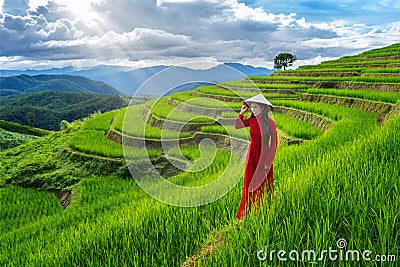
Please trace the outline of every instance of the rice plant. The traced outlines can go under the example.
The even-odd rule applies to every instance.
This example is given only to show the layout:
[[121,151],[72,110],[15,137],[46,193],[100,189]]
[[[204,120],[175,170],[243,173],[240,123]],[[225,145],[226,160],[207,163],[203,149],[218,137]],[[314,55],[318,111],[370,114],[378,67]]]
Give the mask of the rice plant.
[[[237,225],[235,215],[241,198],[245,160],[227,151],[210,147],[194,146],[169,149],[167,155],[191,162],[190,169],[168,178],[168,182],[183,187],[201,189],[212,183],[212,187],[219,190],[232,186],[231,190],[214,202],[195,207],[176,207],[154,199],[123,171],[107,176],[89,174],[84,179],[78,171],[81,165],[91,164],[89,157],[81,160],[64,153],[66,143],[84,152],[105,157],[110,161],[123,155],[121,145],[109,141],[105,135],[110,126],[122,132],[125,110],[102,114],[81,124],[73,124],[71,129],[40,138],[0,153],[0,266],[180,266],[192,256],[204,252],[192,265],[203,266],[303,266],[312,264],[319,266],[379,266],[376,261],[351,261],[333,260],[328,258],[301,260],[303,250],[319,252],[333,248],[339,257],[349,250],[370,250],[372,260],[377,255],[397,255],[397,261],[382,262],[382,266],[398,266],[400,215],[399,183],[400,165],[400,115],[397,105],[384,124],[379,124],[375,114],[352,108],[321,103],[274,99],[272,104],[311,112],[334,120],[334,124],[322,134],[306,123],[281,114],[273,114],[279,129],[311,139],[299,145],[279,146],[274,162],[275,190],[271,200],[265,199],[264,204]],[[72,189],[59,180],[75,178],[73,194],[74,204],[63,210],[55,197],[48,193],[25,189],[14,185],[48,187],[55,176],[62,188]],[[166,200],[201,198],[207,199],[209,191],[199,195],[183,193],[179,187],[165,192]],[[144,104],[164,116],[169,115],[171,108],[165,100],[153,100]],[[364,53],[359,56],[395,55],[400,45]],[[239,132],[231,126],[225,127],[202,127],[202,130],[223,134]],[[143,176],[142,180],[155,185],[154,190],[164,189],[153,177]],[[135,160],[139,166],[147,155],[146,150],[139,150]],[[301,252],[283,255],[287,260],[283,262],[276,258],[279,250]],[[191,93],[176,93],[175,99],[190,101]],[[277,81],[302,82],[308,79],[278,77]],[[275,250],[271,259],[258,257],[266,250]],[[370,82],[395,82],[395,79],[377,79],[373,77]],[[141,117],[141,109],[133,106],[134,116]],[[344,239],[347,245],[338,249],[338,241]],[[397,95],[378,94],[389,99]],[[331,89],[322,89],[314,93],[330,92]],[[342,81],[356,81],[349,77],[343,77]],[[241,102],[228,104],[240,108]],[[134,134],[134,125],[126,127]],[[178,117],[190,116],[181,111]],[[238,114],[228,113],[232,118]],[[357,59],[348,57],[349,62]],[[159,166],[164,162],[155,161]],[[162,154],[154,152],[154,157]],[[323,81],[331,80],[324,76]],[[241,136],[247,138],[248,132]]]
[[249,128],[246,128],[246,131],[235,129],[233,125],[229,125],[223,126],[217,125],[215,126],[202,126],[201,128],[201,132],[208,133],[213,133],[226,135],[237,138],[245,140],[249,140]]
[[[195,90],[205,94],[214,95],[226,96],[233,97],[238,97],[238,99],[243,98],[249,98],[254,96],[256,94],[253,92],[247,92],[239,91],[235,92],[235,91],[222,88],[214,86],[207,86],[203,87],[200,87]],[[293,98],[299,96],[296,94],[285,94],[271,93],[267,93],[267,89],[261,93],[268,99],[273,98]]]
[[320,129],[313,126],[310,122],[306,121],[299,120],[284,114],[278,113],[274,113],[274,119],[276,123],[278,129],[280,129],[284,132],[290,136],[298,138],[310,140],[318,137],[324,133]]
[[2,129],[0,127],[0,151],[12,148],[38,138],[37,136],[23,134],[10,132]]
[[59,214],[62,210],[60,203],[56,196],[48,192],[42,192],[32,189],[27,189],[11,186],[8,186],[0,188],[0,233],[3,235],[17,229],[30,224],[34,221],[40,220],[40,218]]
[[400,77],[392,76],[386,77],[364,76],[341,77],[303,77],[295,76],[297,77],[289,76],[250,76],[249,78],[256,82],[259,81],[278,81],[301,82],[307,82],[330,81],[339,81],[337,82],[344,81],[361,82],[392,83],[400,83]]
[[181,111],[177,109],[175,109],[167,103],[167,97],[163,97],[165,98],[161,98],[152,106],[151,111],[152,114],[160,118],[175,121],[181,122],[196,123],[210,123],[215,121],[211,118],[209,117],[199,116],[198,114],[186,112]]
[[313,94],[333,95],[337,96],[348,97],[377,101],[391,103],[396,103],[400,98],[400,94],[393,92],[388,92],[372,90],[356,90],[334,89],[320,89],[314,88],[312,89],[308,89],[302,92]]
[[151,139],[171,139],[184,138],[192,135],[188,132],[180,132],[149,126],[144,120],[148,115],[148,113],[143,113],[143,105],[139,105],[135,106],[131,106],[127,108],[120,110],[116,117],[116,121],[114,125],[114,129],[120,132],[130,136]]
[[[276,89],[290,90],[305,89],[309,88],[309,86],[305,85],[285,84],[263,84],[251,83],[240,81],[231,81],[229,82],[222,82],[218,84],[224,87],[239,88],[244,88],[257,89],[257,88],[261,90]],[[290,73],[291,71],[286,69],[285,73]],[[277,71],[273,73],[278,73],[281,71]]]
[[[77,133],[71,137],[69,141],[69,145],[75,150],[92,155],[95,155],[110,158],[119,158],[123,159],[125,155],[121,144],[117,144],[106,137],[104,131],[90,130],[82,130]],[[129,151],[129,159],[136,158],[147,157],[148,153],[152,157],[157,157],[160,153],[156,151],[151,150],[147,151],[143,149],[130,147],[128,151]]]
[[[287,251],[298,250],[298,254],[292,253],[292,257],[285,256],[287,266],[297,266],[301,262],[314,262],[322,266],[357,266],[361,263],[365,266],[375,266],[375,255],[392,255],[398,258],[399,242],[398,234],[400,202],[396,196],[399,192],[398,177],[400,162],[399,135],[400,117],[398,117],[386,125],[356,139],[345,147],[341,147],[323,156],[313,165],[295,170],[290,176],[279,176],[281,189],[274,201],[262,207],[257,217],[250,216],[240,230],[229,232],[225,239],[227,245],[220,248],[218,253],[203,261],[204,266],[212,266],[216,262],[225,266],[233,262],[239,266],[255,266],[261,264],[277,265],[281,264],[275,254],[270,258],[268,252],[282,250]],[[342,247],[344,253],[349,250],[371,251],[371,261],[349,257],[346,262],[344,255],[340,260],[338,253],[336,259],[321,256],[322,250],[331,248],[338,249],[337,245],[338,239],[345,239],[347,243],[346,247]],[[310,260],[301,258],[303,250],[316,251],[316,257]],[[392,256],[390,261],[385,262],[385,266],[398,266]],[[260,249],[262,257],[256,257]],[[383,162],[391,162],[390,167]]]
[[114,111],[107,112],[103,114],[100,114],[96,115],[92,118],[85,119],[82,125],[82,129],[85,130],[101,130],[106,131],[109,129],[112,122],[118,111],[114,109]]
[[104,132],[100,131],[92,130],[82,130],[75,134],[69,141],[69,145],[74,149],[81,152],[107,157],[114,158],[124,158],[122,147],[122,145],[113,142],[106,137]]

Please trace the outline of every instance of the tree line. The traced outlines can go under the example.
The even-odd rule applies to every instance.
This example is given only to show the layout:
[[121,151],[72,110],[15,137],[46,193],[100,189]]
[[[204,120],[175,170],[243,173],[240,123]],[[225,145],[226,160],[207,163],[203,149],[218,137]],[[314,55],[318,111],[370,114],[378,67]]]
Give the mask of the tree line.
[[[105,112],[127,106],[127,102],[123,97],[115,95],[99,95],[88,93],[70,93],[55,91],[50,93],[46,92],[37,93],[18,97],[4,97],[0,98],[0,119],[19,123],[25,125],[48,130],[60,130],[60,121],[65,120],[70,122],[90,115],[96,112]],[[31,100],[37,98],[41,99],[38,103]],[[72,104],[71,99],[75,99]]]

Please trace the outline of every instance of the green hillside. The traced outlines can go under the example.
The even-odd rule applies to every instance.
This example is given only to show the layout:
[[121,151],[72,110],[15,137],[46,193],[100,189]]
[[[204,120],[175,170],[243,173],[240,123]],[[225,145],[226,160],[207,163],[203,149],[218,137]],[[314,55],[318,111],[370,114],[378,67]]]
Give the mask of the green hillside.
[[43,129],[37,128],[36,128],[12,122],[1,120],[0,121],[0,128],[11,132],[23,134],[28,135],[36,136],[41,137],[39,136],[44,136],[50,133],[51,132]]
[[[206,86],[114,110],[97,114],[75,122],[62,131],[54,132],[19,146],[0,152],[0,265],[9,266],[299,266],[398,266],[400,246],[400,82],[397,68],[400,43],[391,46],[311,66],[304,66],[292,71],[279,71],[268,77],[255,76],[239,81],[227,81],[214,86]],[[235,215],[240,203],[245,161],[244,156],[248,143],[248,131],[234,129],[233,124],[244,99],[255,94],[259,89],[273,104],[279,142],[274,164],[275,192],[271,200],[266,199],[261,209],[238,224]],[[200,199],[209,195],[184,194],[176,187],[159,195],[164,202],[154,199],[138,185],[153,185],[157,194],[165,189],[156,179],[155,172],[171,183],[188,188],[206,186],[213,182],[218,190],[233,183],[233,189],[212,203],[190,207],[182,207],[165,204],[179,199],[183,201]],[[371,260],[344,260],[347,254],[355,250],[362,252],[368,250]],[[321,257],[320,251],[334,249],[338,258]],[[316,258],[300,258],[304,250],[317,252]],[[279,250],[286,251],[286,261],[280,261],[277,256]],[[54,101],[47,103],[55,109],[59,103]],[[126,163],[130,168],[137,181],[132,178]],[[176,166],[186,166],[185,172]],[[218,183],[220,176],[225,183]]]
[[47,91],[79,92],[86,93],[102,94],[123,95],[120,91],[111,86],[99,81],[94,81],[84,77],[68,75],[45,75],[45,74],[33,76],[22,74],[21,75],[8,77],[0,77],[0,96],[4,96],[18,94],[26,94]]
[[12,148],[18,146],[22,144],[30,141],[36,138],[36,136],[27,135],[16,133],[10,132],[0,128],[0,151]]
[[41,136],[44,136],[50,133],[49,131],[24,125],[19,124],[17,123],[0,120],[0,151],[6,150],[15,147],[19,146],[25,143],[36,139]]
[[90,93],[64,92],[62,91],[43,91],[43,92],[28,94],[8,96],[9,97],[0,97],[0,119],[15,122],[26,125],[30,125],[39,128],[50,130],[60,130],[60,121],[65,120],[70,122],[82,118],[99,111],[104,112],[124,107],[127,103],[126,99],[120,96],[114,95],[101,95]]

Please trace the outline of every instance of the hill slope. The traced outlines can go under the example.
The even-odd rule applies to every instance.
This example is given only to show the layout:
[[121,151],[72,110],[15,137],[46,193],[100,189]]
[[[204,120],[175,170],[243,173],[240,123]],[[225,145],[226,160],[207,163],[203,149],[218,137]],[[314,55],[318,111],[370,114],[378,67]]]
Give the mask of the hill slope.
[[16,147],[24,143],[28,142],[37,138],[37,136],[23,134],[7,131],[1,128],[0,129],[0,151],[6,150],[11,148]]
[[105,112],[110,110],[122,108],[127,104],[126,100],[120,96],[114,95],[99,95],[91,93],[65,92],[63,91],[46,91],[42,92],[27,94],[21,94],[5,97],[0,97],[0,119],[11,121],[26,125],[30,125],[39,128],[50,130],[60,130],[60,121],[65,120],[70,122],[90,115],[98,111]]
[[23,74],[22,75],[7,77],[0,77],[0,96],[18,94],[25,94],[53,90],[68,92],[79,92],[99,94],[105,95],[106,94],[122,95],[122,92],[113,87],[106,84],[104,82],[94,81],[84,77],[67,75],[43,75],[30,76]]

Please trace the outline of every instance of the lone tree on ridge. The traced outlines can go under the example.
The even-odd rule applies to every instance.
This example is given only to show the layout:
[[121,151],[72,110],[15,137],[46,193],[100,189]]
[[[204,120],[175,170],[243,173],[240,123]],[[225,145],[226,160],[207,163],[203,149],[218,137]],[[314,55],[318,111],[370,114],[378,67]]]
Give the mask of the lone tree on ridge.
[[297,59],[295,55],[288,53],[281,53],[277,55],[274,60],[274,68],[282,69],[281,68],[283,67],[285,71],[286,69],[286,68],[293,65],[293,64]]

